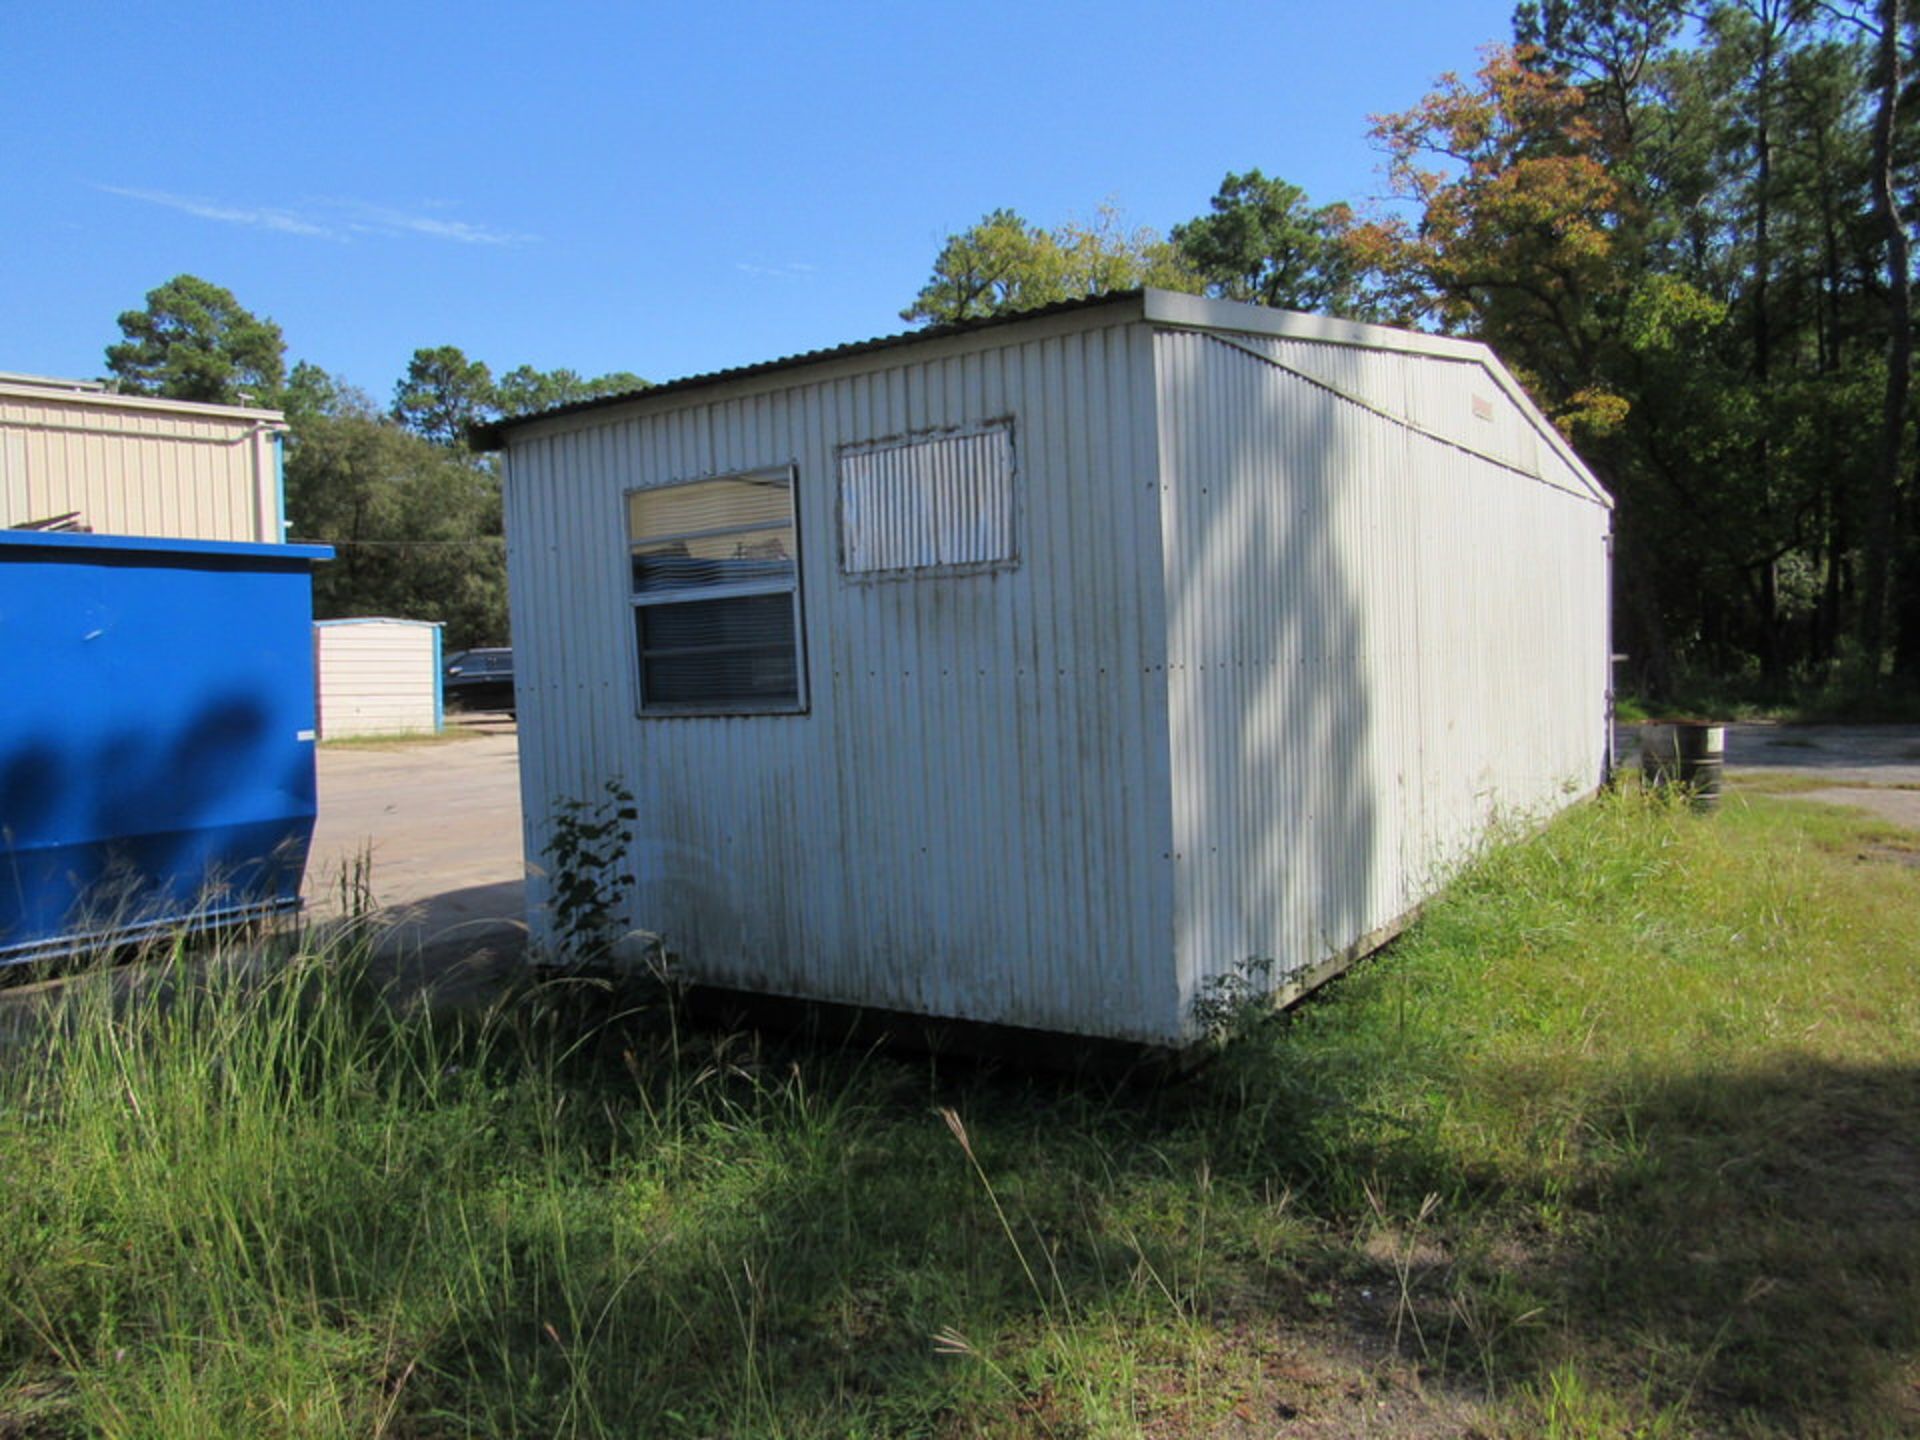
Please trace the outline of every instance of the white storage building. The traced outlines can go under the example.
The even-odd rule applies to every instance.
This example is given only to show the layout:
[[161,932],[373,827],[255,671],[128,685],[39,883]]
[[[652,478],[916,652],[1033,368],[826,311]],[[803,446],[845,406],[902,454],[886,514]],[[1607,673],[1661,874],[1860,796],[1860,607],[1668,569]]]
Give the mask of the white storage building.
[[185,539],[278,543],[285,541],[280,439],[288,427],[278,411],[117,394],[96,383],[0,373],[0,529],[67,521],[66,526],[106,534]]
[[328,740],[375,735],[437,733],[444,725],[441,623],[380,617],[315,621],[314,632],[318,738]]
[[1205,1001],[1235,974],[1290,993],[1388,937],[1499,819],[1548,813],[1596,787],[1608,761],[1609,496],[1483,345],[1148,290],[817,352],[504,422],[506,516],[528,857],[541,861],[556,805],[622,782],[639,800],[630,921],[663,937],[692,979],[717,986],[1176,1046],[1196,1038]]

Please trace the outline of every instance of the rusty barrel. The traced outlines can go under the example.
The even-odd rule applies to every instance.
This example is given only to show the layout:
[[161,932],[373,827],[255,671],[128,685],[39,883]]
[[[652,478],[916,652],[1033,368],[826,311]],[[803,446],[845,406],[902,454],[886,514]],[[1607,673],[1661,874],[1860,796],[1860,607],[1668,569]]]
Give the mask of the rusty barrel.
[[1657,788],[1680,786],[1686,788],[1695,809],[1710,810],[1719,806],[1724,766],[1725,725],[1712,723],[1675,721],[1646,724],[1641,727],[1641,758],[1643,773],[1649,784]]

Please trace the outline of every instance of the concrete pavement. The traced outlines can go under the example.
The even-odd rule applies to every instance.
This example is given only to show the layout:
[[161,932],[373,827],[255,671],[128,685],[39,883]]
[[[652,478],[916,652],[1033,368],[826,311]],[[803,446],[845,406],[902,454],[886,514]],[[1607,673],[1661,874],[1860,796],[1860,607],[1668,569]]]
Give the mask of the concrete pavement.
[[341,914],[343,878],[348,885],[363,864],[382,923],[391,927],[385,947],[402,951],[481,949],[519,954],[524,942],[524,871],[519,803],[517,734],[509,728],[430,743],[399,742],[389,746],[321,746],[318,755],[319,809],[305,886],[310,913],[321,920]]

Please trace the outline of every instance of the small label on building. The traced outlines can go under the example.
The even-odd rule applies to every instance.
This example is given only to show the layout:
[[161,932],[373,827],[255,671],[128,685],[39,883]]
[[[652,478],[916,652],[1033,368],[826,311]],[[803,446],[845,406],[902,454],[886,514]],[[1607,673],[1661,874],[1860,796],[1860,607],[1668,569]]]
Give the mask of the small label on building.
[[296,732],[296,740],[299,742],[313,742],[316,738],[316,731],[312,729],[302,729]]
[[1475,393],[1471,398],[1471,408],[1473,416],[1478,420],[1490,422],[1494,419],[1494,409],[1492,401],[1488,398]]

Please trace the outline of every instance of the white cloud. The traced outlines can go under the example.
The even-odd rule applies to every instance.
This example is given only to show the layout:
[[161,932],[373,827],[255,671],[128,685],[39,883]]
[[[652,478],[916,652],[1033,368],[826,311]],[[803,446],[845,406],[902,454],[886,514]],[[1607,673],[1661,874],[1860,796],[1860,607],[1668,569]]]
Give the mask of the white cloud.
[[431,206],[421,211],[407,211],[357,200],[335,200],[316,203],[334,206],[344,215],[354,217],[352,228],[359,232],[395,235],[413,235],[455,243],[503,246],[527,243],[536,237],[497,230],[493,227],[426,212],[443,206]]
[[502,231],[486,225],[421,211],[411,211],[350,198],[317,198],[291,206],[264,206],[216,201],[144,188],[97,185],[104,192],[177,210],[200,218],[302,236],[348,241],[360,236],[415,237],[467,245],[509,246],[527,243],[536,237]]
[[151,190],[103,185],[97,187],[105,192],[178,210],[201,218],[256,227],[292,234],[332,238],[337,232],[322,224],[285,209],[241,206],[218,203]]

